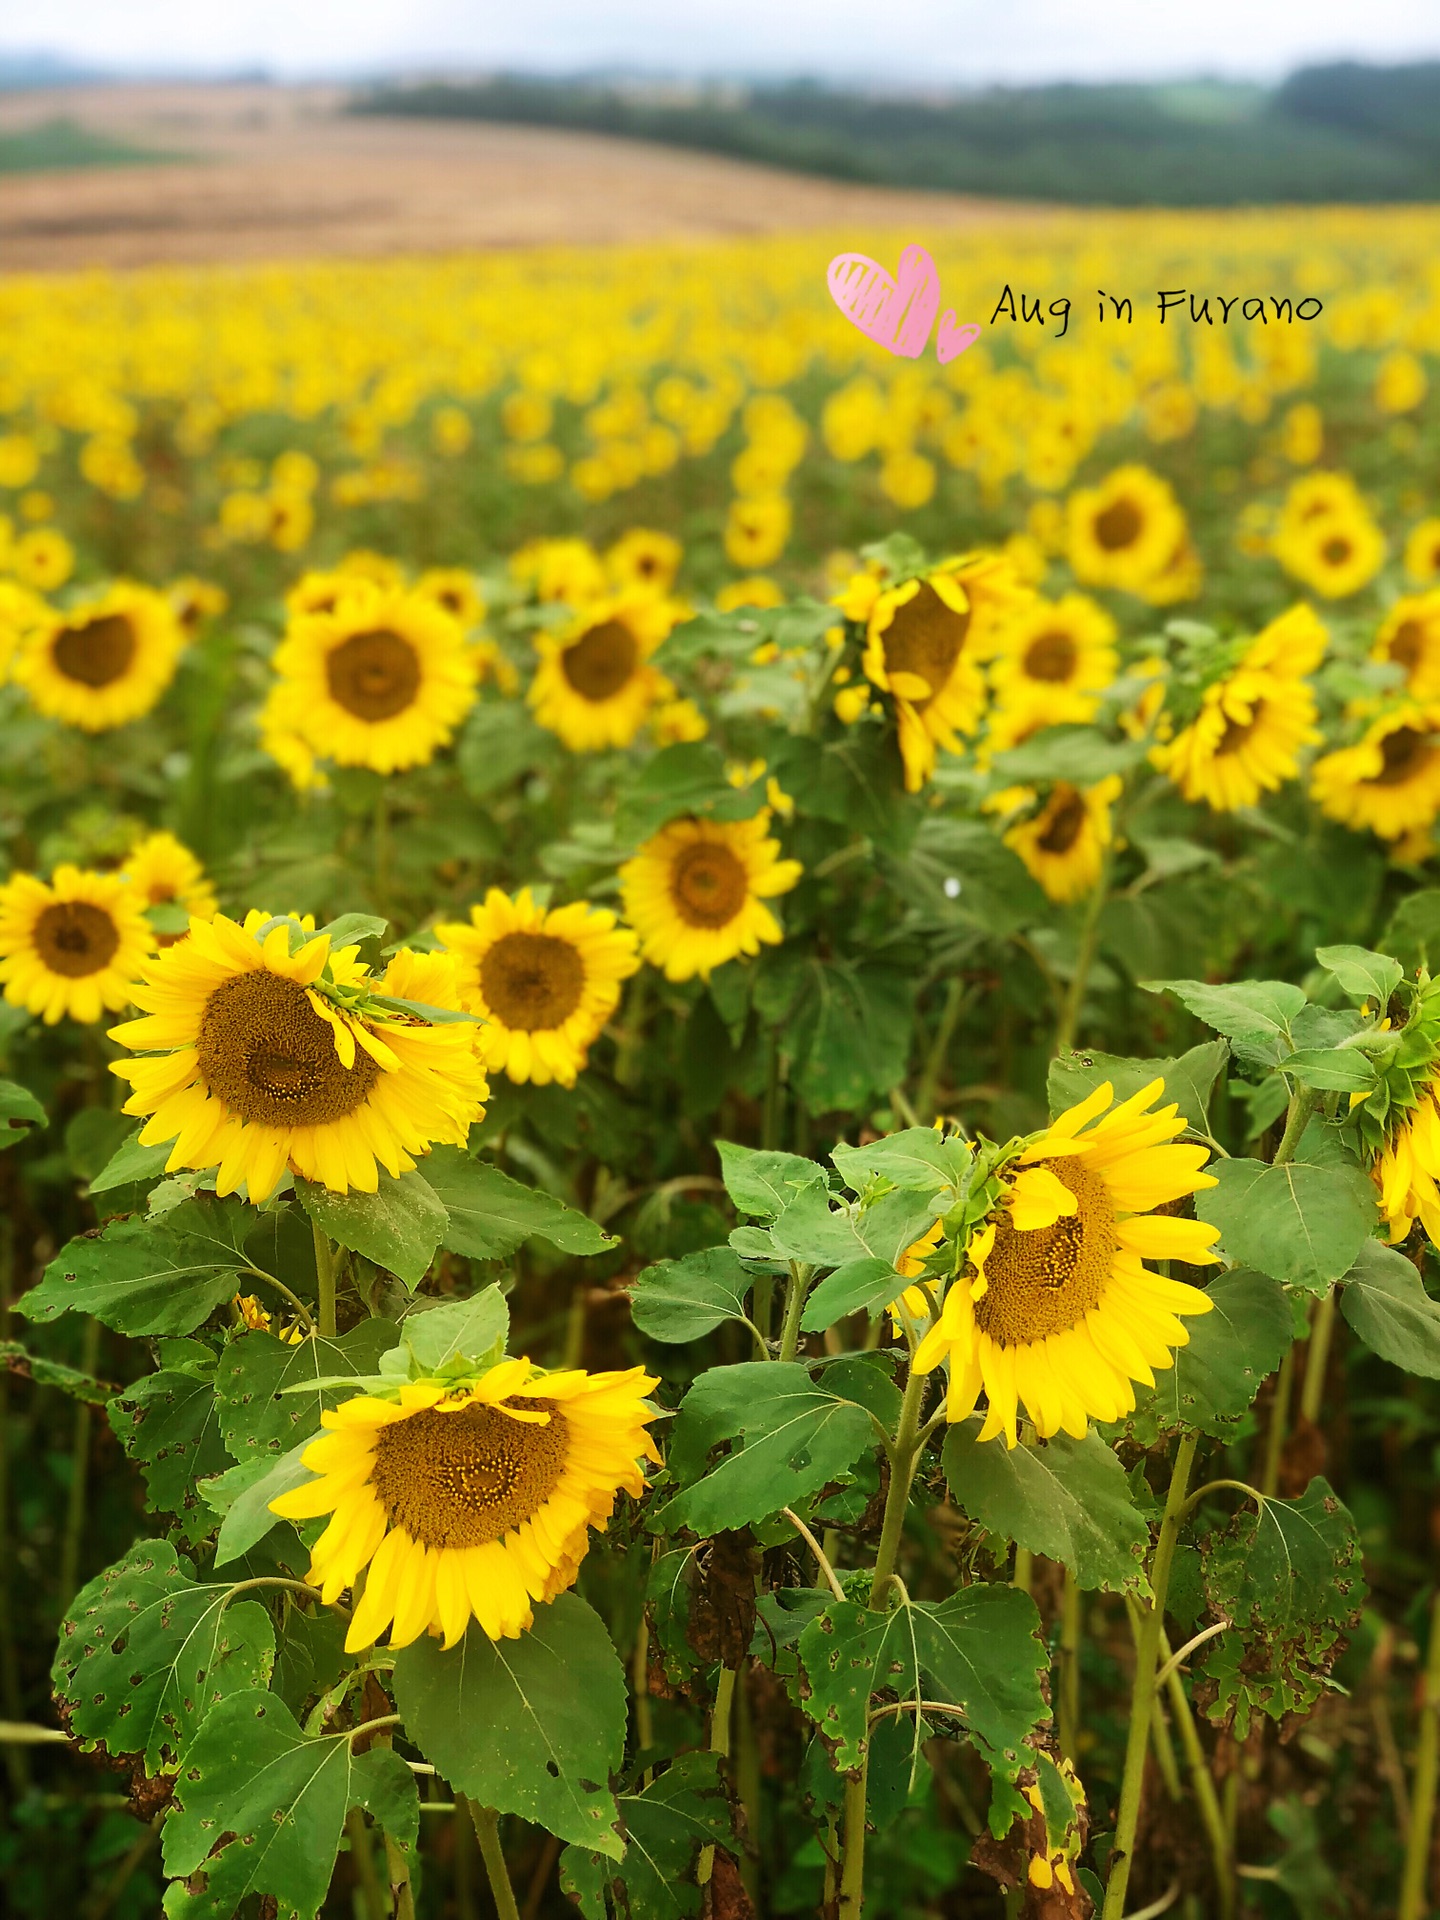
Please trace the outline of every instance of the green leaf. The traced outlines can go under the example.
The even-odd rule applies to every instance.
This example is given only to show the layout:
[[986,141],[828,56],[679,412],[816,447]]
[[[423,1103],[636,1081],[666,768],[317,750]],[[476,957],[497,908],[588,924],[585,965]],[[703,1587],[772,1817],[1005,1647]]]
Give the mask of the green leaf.
[[1348,1048],[1300,1049],[1284,1058],[1283,1072],[1308,1087],[1325,1091],[1370,1092],[1379,1084],[1380,1076],[1376,1064],[1357,1050]]
[[791,1082],[811,1113],[840,1110],[850,1114],[872,1097],[885,1095],[905,1078],[911,1044],[916,980],[911,972],[880,962],[835,961],[809,963],[804,992],[785,1033],[792,1055]]
[[0,1148],[11,1146],[25,1138],[33,1128],[46,1126],[47,1119],[44,1109],[32,1094],[24,1087],[7,1079],[0,1079]]
[[47,1322],[70,1310],[91,1314],[116,1331],[129,1334],[182,1335],[196,1329],[220,1303],[234,1295],[247,1263],[241,1248],[254,1219],[243,1202],[233,1198],[219,1200],[207,1196],[182,1203],[159,1221],[128,1218],[112,1222],[102,1232],[73,1239],[47,1268],[41,1283],[16,1302],[19,1310],[31,1319]]
[[1153,1391],[1140,1390],[1137,1408],[1122,1424],[1143,1444],[1152,1445],[1162,1434],[1190,1426],[1217,1437],[1228,1437],[1234,1424],[1254,1400],[1264,1380],[1279,1365],[1294,1338],[1292,1308],[1281,1287],[1267,1275],[1241,1268],[1213,1276],[1206,1290],[1213,1307],[1209,1313],[1184,1317],[1190,1343],[1176,1351],[1174,1366],[1158,1373]]
[[357,946],[367,940],[383,941],[389,930],[389,921],[381,917],[354,912],[341,915],[317,930],[315,937],[328,936],[332,954],[347,946]]
[[243,1556],[274,1528],[285,1523],[268,1508],[271,1500],[311,1481],[313,1476],[300,1457],[310,1442],[309,1437],[278,1458],[267,1453],[254,1455],[205,1483],[201,1490],[209,1504],[223,1515],[215,1550],[214,1564],[217,1569]]
[[509,1332],[509,1307],[498,1286],[492,1284],[470,1297],[410,1311],[402,1327],[402,1339],[421,1371],[437,1376],[459,1362],[476,1362],[503,1348]]
[[95,1405],[105,1405],[115,1392],[113,1387],[75,1368],[28,1351],[20,1342],[0,1340],[0,1369],[31,1379],[38,1385],[54,1386],[76,1399]]
[[1062,724],[1045,728],[1020,745],[995,756],[994,771],[998,786],[1064,781],[1088,787],[1113,773],[1124,773],[1144,761],[1146,750],[1142,742],[1112,739],[1096,729],[1082,725]]
[[799,1654],[812,1690],[803,1704],[829,1740],[836,1742],[835,1763],[842,1771],[857,1771],[867,1749],[869,1704],[877,1693],[929,1698],[953,1707],[992,1765],[1009,1774],[1018,1770],[1027,1736],[1048,1711],[1038,1681],[1048,1662],[1038,1633],[1039,1619],[1030,1597],[1007,1586],[978,1584],[961,1588],[943,1602],[915,1604],[902,1599],[889,1613],[877,1613],[849,1601],[831,1603],[800,1635]]
[[952,1497],[965,1513],[990,1532],[1071,1568],[1081,1588],[1142,1593],[1147,1590],[1144,1563],[1150,1535],[1147,1521],[1135,1507],[1123,1466],[1109,1446],[1093,1428],[1079,1441],[1060,1433],[1047,1442],[1008,1448],[994,1441],[979,1442],[980,1418],[948,1428],[944,1446],[944,1466]]
[[168,1541],[139,1541],[124,1558],[88,1583],[74,1599],[63,1623],[51,1678],[73,1734],[84,1745],[101,1745],[114,1754],[141,1754],[147,1773],[172,1772],[195,1732],[218,1702],[237,1691],[267,1684],[274,1649],[273,1632],[264,1606],[247,1599],[227,1606],[230,1583],[198,1585],[182,1567]]
[[971,1159],[970,1148],[959,1138],[946,1138],[929,1127],[913,1127],[891,1134],[859,1148],[839,1143],[833,1150],[830,1158],[848,1187],[859,1195],[877,1181],[931,1195],[951,1189],[958,1197],[968,1184]]
[[433,1149],[425,1162],[425,1177],[446,1208],[450,1221],[442,1236],[442,1245],[464,1256],[479,1259],[505,1258],[529,1238],[543,1239],[569,1255],[589,1255],[611,1249],[617,1242],[596,1223],[543,1190],[527,1186],[456,1147],[443,1146]]
[[133,1131],[134,1122],[118,1111],[99,1107],[86,1107],[72,1117],[65,1129],[64,1146],[71,1170],[76,1179],[87,1182],[102,1170],[120,1143]]
[[274,1457],[320,1429],[320,1413],[348,1396],[344,1387],[320,1387],[316,1383],[340,1376],[373,1374],[381,1354],[394,1345],[398,1332],[392,1321],[368,1319],[338,1337],[312,1335],[292,1344],[262,1331],[244,1333],[224,1350],[216,1367],[215,1388],[225,1445],[237,1462],[259,1453]]
[[1200,1212],[1219,1229],[1230,1260],[1317,1294],[1350,1269],[1377,1220],[1375,1188],[1359,1166],[1319,1166],[1298,1161],[1275,1167],[1246,1158],[1215,1161],[1210,1168],[1219,1184],[1202,1196]]
[[1440,1303],[1429,1296],[1413,1264],[1403,1254],[1375,1239],[1364,1242],[1353,1267],[1344,1275],[1340,1304],[1344,1317],[1358,1337],[1381,1358],[1418,1377],[1440,1379]]
[[214,1379],[178,1371],[163,1370],[144,1377],[108,1403],[109,1421],[127,1456],[141,1465],[152,1511],[174,1514],[187,1540],[194,1544],[214,1528],[213,1514],[195,1487],[200,1478],[223,1471],[228,1463],[221,1432]]
[[381,1171],[377,1193],[333,1193],[324,1186],[299,1179],[295,1182],[296,1195],[311,1218],[335,1243],[359,1253],[392,1272],[413,1289],[424,1277],[447,1226],[447,1211],[435,1192],[418,1173],[410,1172],[395,1178]]
[[[860,1403],[840,1396],[827,1384],[829,1372],[817,1383],[803,1364],[755,1361],[714,1368],[697,1377],[681,1405],[669,1449],[669,1470],[686,1489],[671,1499],[660,1517],[670,1531],[683,1526],[702,1536],[747,1525],[797,1503],[844,1474],[874,1437],[870,1415]],[[732,1446],[727,1456],[707,1467],[707,1455],[722,1442]]]
[[1421,966],[1431,966],[1432,955],[1440,961],[1440,889],[1424,889],[1407,896],[1397,907],[1382,938],[1382,945],[1387,953],[1392,953],[1408,971]]
[[99,1172],[88,1182],[91,1194],[107,1192],[126,1185],[151,1183],[163,1173],[174,1143],[145,1147],[139,1144],[137,1127],[127,1140],[122,1141]]
[[716,812],[754,814],[763,799],[763,793],[742,795],[727,780],[724,755],[711,742],[674,743],[651,756],[638,775],[626,781],[616,819],[616,837],[627,844],[645,841],[677,815]]
[[449,1653],[428,1636],[396,1653],[393,1677],[395,1698],[409,1734],[452,1787],[481,1804],[537,1822],[559,1837],[618,1859],[624,1846],[615,1828],[616,1808],[607,1783],[623,1759],[627,1714],[626,1678],[602,1620],[579,1596],[565,1592],[549,1605],[536,1607],[534,1627],[516,1639],[492,1642],[475,1624]]
[[806,1332],[822,1331],[861,1308],[872,1314],[896,1299],[910,1283],[896,1272],[890,1261],[872,1256],[866,1256],[848,1262],[822,1280],[809,1294],[802,1314],[801,1327]]
[[812,1161],[793,1154],[766,1149],[756,1150],[721,1140],[716,1142],[726,1190],[739,1213],[770,1221],[783,1211],[802,1189],[824,1183],[824,1170]]
[[188,1751],[163,1836],[164,1870],[174,1879],[163,1902],[167,1920],[228,1920],[248,1895],[272,1895],[295,1920],[314,1920],[325,1900],[349,1807],[370,1809],[405,1852],[414,1848],[418,1826],[418,1795],[408,1767],[391,1748],[377,1747],[362,1755],[353,1755],[348,1734],[307,1738],[284,1703],[273,1693],[253,1691],[234,1695],[213,1712]]
[[1405,974],[1399,962],[1388,955],[1351,945],[1334,945],[1317,949],[1315,957],[1319,965],[1334,975],[1345,992],[1354,999],[1371,1001],[1376,1009],[1382,1011]]
[[746,1296],[752,1279],[733,1250],[718,1246],[645,1267],[630,1284],[631,1315],[636,1326],[654,1340],[678,1344],[701,1338],[726,1321],[746,1321]]
[[1213,1087],[1229,1056],[1229,1046],[1225,1040],[1204,1042],[1176,1058],[1142,1059],[1113,1056],[1089,1049],[1065,1052],[1050,1063],[1047,1089],[1051,1118],[1084,1101],[1103,1082],[1111,1083],[1116,1100],[1122,1102],[1160,1078],[1165,1082],[1163,1102],[1175,1101],[1190,1128],[1208,1132],[1207,1110]]
[[1234,1623],[1205,1653],[1205,1671],[1219,1686],[1210,1717],[1218,1723],[1233,1717],[1237,1737],[1246,1738],[1252,1713],[1258,1710],[1276,1719],[1314,1705],[1339,1649],[1341,1632],[1357,1617],[1366,1594],[1358,1536],[1351,1516],[1323,1478],[1316,1477],[1299,1501],[1262,1500],[1259,1511],[1247,1510],[1202,1542],[1202,1576],[1209,1611]]
[[599,1920],[606,1920],[602,1889],[609,1882],[619,1920],[689,1920],[701,1910],[701,1891],[694,1877],[700,1851],[707,1844],[734,1845],[730,1808],[716,1753],[702,1751],[683,1752],[639,1794],[622,1794],[618,1802],[628,1845],[618,1870],[593,1851],[576,1860],[583,1850],[572,1845],[562,1857],[562,1883],[600,1890]]
[[930,1196],[901,1188],[882,1195],[873,1205],[832,1208],[824,1185],[804,1189],[770,1226],[770,1245],[781,1260],[794,1260],[816,1266],[835,1268],[861,1258],[879,1258],[894,1267],[914,1243],[934,1226],[935,1216]]
[[1289,1023],[1307,1002],[1302,988],[1286,982],[1244,981],[1228,985],[1214,985],[1196,980],[1144,981],[1138,983],[1146,992],[1172,992],[1192,1014],[1232,1041],[1237,1056],[1249,1065],[1274,1066],[1290,1051]]

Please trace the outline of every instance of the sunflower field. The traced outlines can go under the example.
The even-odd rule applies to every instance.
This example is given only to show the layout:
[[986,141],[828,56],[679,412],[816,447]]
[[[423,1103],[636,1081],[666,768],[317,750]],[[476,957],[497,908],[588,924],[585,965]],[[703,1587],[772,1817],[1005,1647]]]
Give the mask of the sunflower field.
[[830,304],[825,264],[841,245],[893,261],[907,236],[851,234],[639,249],[0,280],[0,1730],[2,1903],[26,1919],[709,1920],[1427,1915],[1440,1910],[1440,848],[1440,215],[1063,216],[930,239],[954,311],[982,337],[951,362],[886,355]]

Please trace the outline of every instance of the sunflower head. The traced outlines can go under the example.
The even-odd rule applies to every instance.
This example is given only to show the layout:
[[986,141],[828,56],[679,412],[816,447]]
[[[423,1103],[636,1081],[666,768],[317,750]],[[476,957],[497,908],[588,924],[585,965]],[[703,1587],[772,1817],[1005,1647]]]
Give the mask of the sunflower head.
[[766,901],[794,888],[803,870],[799,861],[781,859],[779,841],[768,836],[772,815],[768,806],[747,820],[725,821],[687,816],[671,821],[622,867],[619,874],[626,915],[640,937],[642,957],[665,972],[667,979],[708,978],[716,967],[734,958],[758,954],[762,943],[778,944],[784,935]]
[[312,1551],[310,1579],[329,1604],[368,1566],[368,1575],[347,1636],[347,1650],[361,1651],[389,1629],[391,1647],[402,1647],[428,1630],[453,1647],[474,1618],[490,1638],[516,1637],[533,1623],[533,1610],[573,1584],[593,1527],[604,1527],[622,1490],[637,1496],[644,1488],[640,1461],[659,1459],[645,1428],[655,1414],[643,1397],[658,1383],[638,1368],[622,1373],[541,1373],[524,1358],[504,1360],[472,1375],[417,1380],[399,1387],[393,1398],[357,1396],[321,1416],[326,1432],[301,1455],[317,1479],[273,1501],[271,1510],[291,1519],[333,1516]]
[[244,926],[220,915],[191,921],[189,936],[159,955],[129,995],[145,1014],[112,1030],[111,1037],[143,1057],[111,1064],[133,1086],[124,1110],[145,1117],[143,1144],[173,1143],[166,1169],[217,1169],[217,1192],[232,1193],[242,1182],[256,1204],[272,1194],[287,1170],[339,1192],[377,1190],[381,1166],[393,1175],[409,1170],[436,1141],[463,1145],[488,1093],[471,1018],[462,1005],[453,961],[444,954],[397,953],[382,977],[370,976],[353,946],[332,951],[328,933],[310,934],[297,920],[248,920]]
[[7,1000],[54,1024],[64,1016],[89,1025],[127,1005],[155,940],[132,889],[122,875],[82,871],[71,865],[61,865],[48,884],[29,874],[16,875],[0,889],[0,974]]
[[564,626],[537,639],[540,662],[528,696],[538,723],[557,734],[572,751],[583,752],[630,745],[656,701],[667,699],[674,690],[665,676],[649,665],[649,657],[669,633],[677,617],[674,606],[647,591],[632,591],[589,603]]
[[669,535],[652,529],[631,528],[605,552],[604,563],[608,574],[619,590],[645,590],[667,594],[675,582],[683,555],[681,543]]
[[1215,1183],[1205,1171],[1206,1147],[1176,1143],[1186,1126],[1175,1104],[1156,1109],[1164,1083],[1159,1079],[1118,1105],[1108,1082],[1037,1135],[979,1155],[940,1316],[917,1349],[915,1364],[922,1372],[949,1361],[948,1418],[962,1421],[984,1393],[989,1404],[981,1438],[1003,1434],[1014,1447],[1022,1407],[1042,1439],[1062,1430],[1081,1438],[1089,1419],[1116,1420],[1135,1407],[1134,1380],[1153,1386],[1153,1369],[1168,1367],[1188,1337],[1180,1315],[1207,1311],[1211,1303],[1200,1289],[1153,1272],[1145,1260],[1210,1263],[1218,1228],[1162,1210]]
[[[172,833],[158,831],[143,838],[132,848],[120,870],[145,910],[168,906],[182,908],[188,917],[210,918],[215,913],[219,902],[199,860]],[[168,945],[182,934],[161,934],[159,944]]]
[[990,679],[997,701],[1034,726],[1089,720],[1096,710],[1100,694],[1115,678],[1119,662],[1116,627],[1109,614],[1088,596],[1070,593],[1055,603],[1042,600],[1023,610],[1000,628],[991,647]]
[[610,912],[581,902],[549,911],[535,903],[528,888],[513,897],[492,888],[483,904],[472,907],[470,924],[442,924],[436,932],[455,958],[465,1001],[483,1021],[477,1041],[488,1067],[516,1081],[573,1085],[591,1046],[618,1005],[622,981],[638,969],[637,937]]
[[172,680],[186,635],[167,598],[147,588],[122,580],[98,598],[79,603],[64,612],[51,611],[45,621],[27,631],[10,669],[40,713],[95,734],[130,722],[150,711]]
[[1124,785],[1117,774],[1091,786],[1083,789],[1068,783],[1056,783],[1044,803],[1027,818],[1009,828],[1004,838],[1051,900],[1067,905],[1088,895],[1099,881],[1106,849],[1112,841],[1112,808]]
[[1391,842],[1429,826],[1440,813],[1440,698],[1424,703],[1413,700],[1399,702],[1371,722],[1358,743],[1322,756],[1314,765],[1311,792],[1326,815],[1354,829],[1370,831]]
[[1076,578],[1087,584],[1143,592],[1174,567],[1187,542],[1185,518],[1167,482],[1143,466],[1134,463],[1115,470],[1094,487],[1077,490],[1068,503],[1068,558]]
[[1390,609],[1377,634],[1371,658],[1398,666],[1404,676],[1404,691],[1417,700],[1440,699],[1440,589],[1428,593],[1403,597]]

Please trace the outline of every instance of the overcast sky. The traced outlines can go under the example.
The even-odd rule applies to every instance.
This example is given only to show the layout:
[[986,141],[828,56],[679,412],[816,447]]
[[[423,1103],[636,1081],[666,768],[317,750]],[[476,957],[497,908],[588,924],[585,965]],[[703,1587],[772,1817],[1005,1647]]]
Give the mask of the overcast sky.
[[456,63],[559,70],[611,65],[671,72],[813,73],[964,81],[1179,76],[1206,73],[1269,78],[1310,60],[1347,56],[1389,61],[1440,54],[1440,7],[1435,0],[1062,0],[532,0],[504,5],[489,0],[4,0],[0,10],[0,53],[51,51],[109,67],[220,70],[261,64],[284,76]]

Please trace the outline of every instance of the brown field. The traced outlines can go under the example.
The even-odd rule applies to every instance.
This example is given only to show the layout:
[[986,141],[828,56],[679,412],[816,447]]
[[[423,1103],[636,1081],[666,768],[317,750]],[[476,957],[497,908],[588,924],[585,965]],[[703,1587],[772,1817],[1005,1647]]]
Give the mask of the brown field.
[[755,234],[780,230],[921,222],[928,228],[1011,223],[1030,211],[1015,204],[852,186],[639,143],[521,127],[346,117],[340,90],[315,87],[136,85],[51,90],[0,97],[0,133],[62,118],[180,158],[156,164],[0,175],[0,273],[328,255],[361,256],[522,246]]

